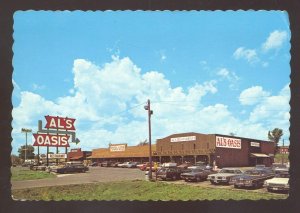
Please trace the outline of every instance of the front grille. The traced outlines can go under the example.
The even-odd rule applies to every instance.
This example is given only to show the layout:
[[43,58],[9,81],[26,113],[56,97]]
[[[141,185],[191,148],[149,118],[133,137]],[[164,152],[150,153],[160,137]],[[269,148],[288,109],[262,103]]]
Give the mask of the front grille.
[[218,180],[222,180],[222,177],[217,177]]

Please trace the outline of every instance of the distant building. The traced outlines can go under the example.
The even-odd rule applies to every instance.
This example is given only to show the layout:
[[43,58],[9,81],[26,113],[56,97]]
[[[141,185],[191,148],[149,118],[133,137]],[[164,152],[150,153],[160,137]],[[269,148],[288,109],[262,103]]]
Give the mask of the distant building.
[[71,149],[69,153],[68,151],[67,157],[67,161],[83,161],[88,159],[86,158],[92,155],[92,152],[90,151],[82,151],[81,148],[77,148],[75,149]]
[[279,146],[278,149],[278,153],[283,154],[289,154],[289,146]]

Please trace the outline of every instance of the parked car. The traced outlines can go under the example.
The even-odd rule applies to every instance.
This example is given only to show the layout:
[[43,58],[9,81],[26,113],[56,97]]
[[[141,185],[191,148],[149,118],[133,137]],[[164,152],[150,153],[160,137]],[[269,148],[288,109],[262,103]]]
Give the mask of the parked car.
[[284,171],[282,172],[288,171],[289,168],[288,167],[286,164],[277,163],[273,163],[271,167],[271,169],[276,173],[280,173],[278,172]]
[[189,171],[186,169],[184,169],[176,167],[164,167],[160,168],[157,172],[157,178],[159,179],[166,180],[170,179],[173,180],[177,180],[181,178],[180,176],[182,172],[183,173]]
[[214,174],[212,174],[208,175],[207,180],[209,180],[212,184],[216,184],[220,183],[225,184],[230,184],[230,182],[231,178],[232,178],[241,174],[242,174],[242,171],[240,169],[234,168],[222,168],[218,173]]
[[247,188],[259,188],[263,186],[265,180],[273,178],[275,175],[271,170],[265,169],[252,169],[246,171],[241,175],[236,176],[231,179],[231,183],[233,183],[235,188],[242,188],[240,187]]
[[183,163],[178,166],[178,167],[186,169],[194,164],[187,162],[185,163]]
[[150,163],[148,162],[143,162],[145,163],[137,164],[137,169],[138,167],[141,171],[145,171],[148,165],[149,167]]
[[110,167],[112,162],[108,161],[104,161],[100,163],[100,166],[103,167]]
[[113,162],[109,165],[112,167],[118,167],[119,164],[121,164],[121,162]]
[[89,170],[88,167],[87,167],[82,164],[68,164],[62,167],[53,168],[52,171],[58,173],[68,173],[81,172],[85,172]]
[[139,162],[128,162],[130,163],[126,165],[126,168],[136,168],[138,163]]
[[217,173],[211,170],[207,170],[203,168],[199,167],[198,168],[196,167],[197,168],[188,169],[188,171],[180,175],[181,179],[183,179],[187,182],[188,181],[194,181],[198,182],[202,180],[206,180],[209,174]]
[[41,171],[45,171],[47,167],[46,165],[40,165],[38,166],[34,166],[30,169],[32,170],[36,170],[34,171],[40,170]]
[[88,166],[90,166],[94,167],[99,166],[99,163],[97,162],[93,162],[93,163]]
[[289,185],[289,179],[290,175],[289,172],[282,172],[277,174],[276,174],[274,178],[270,179],[264,181],[264,185],[267,189],[269,192],[276,191],[288,192],[290,188]]
[[124,168],[129,167],[127,166],[131,163],[129,162],[126,162],[118,164],[118,167]]

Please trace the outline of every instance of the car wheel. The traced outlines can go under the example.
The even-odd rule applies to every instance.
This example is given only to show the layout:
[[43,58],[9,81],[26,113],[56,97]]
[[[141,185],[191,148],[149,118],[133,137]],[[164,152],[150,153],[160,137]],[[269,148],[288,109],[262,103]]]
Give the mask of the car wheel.
[[215,184],[214,181],[210,180],[211,184]]
[[200,177],[196,177],[196,182],[200,182],[201,180],[201,178]]
[[239,186],[238,185],[234,185],[234,188],[239,188]]
[[268,193],[269,192],[271,192],[273,191],[269,188],[267,188]]
[[173,177],[172,175],[172,179],[173,181],[177,180],[177,178],[175,174]]

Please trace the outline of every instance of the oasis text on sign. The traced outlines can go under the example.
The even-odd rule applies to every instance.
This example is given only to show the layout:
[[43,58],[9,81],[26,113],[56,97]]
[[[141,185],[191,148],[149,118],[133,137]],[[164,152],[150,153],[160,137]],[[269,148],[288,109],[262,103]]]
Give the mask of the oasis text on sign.
[[41,146],[58,147],[69,147],[69,145],[68,140],[70,136],[68,135],[59,135],[41,134],[33,134],[33,135],[35,139],[33,146]]
[[232,138],[222,137],[216,136],[216,147],[226,148],[241,149],[241,139]]

